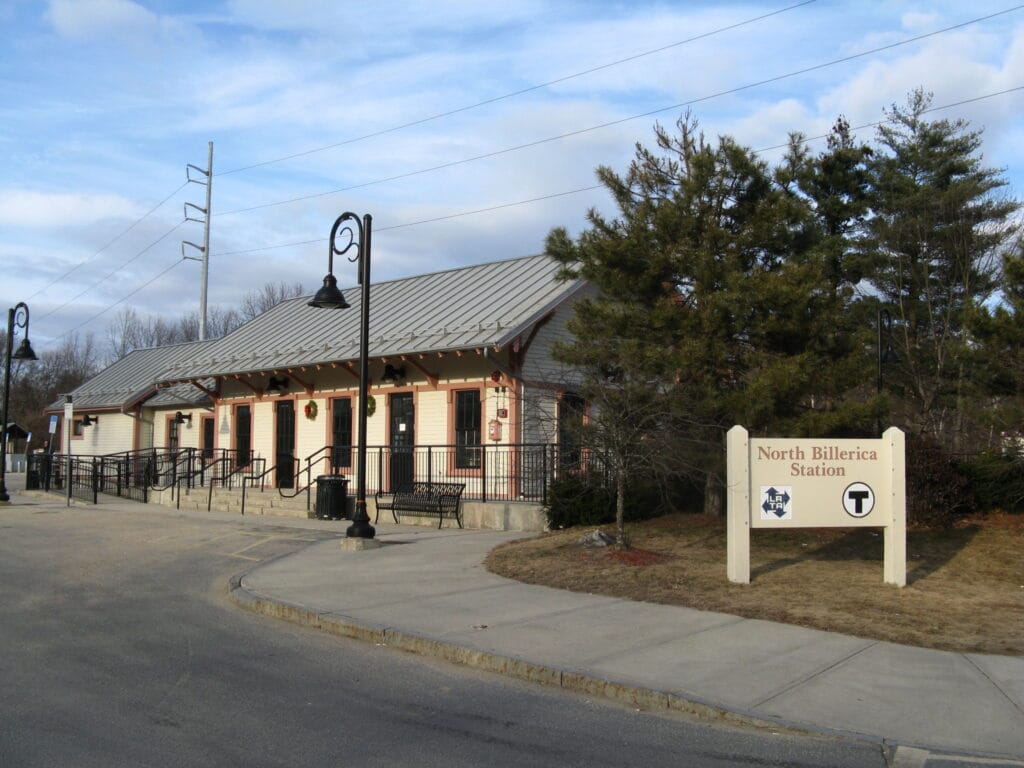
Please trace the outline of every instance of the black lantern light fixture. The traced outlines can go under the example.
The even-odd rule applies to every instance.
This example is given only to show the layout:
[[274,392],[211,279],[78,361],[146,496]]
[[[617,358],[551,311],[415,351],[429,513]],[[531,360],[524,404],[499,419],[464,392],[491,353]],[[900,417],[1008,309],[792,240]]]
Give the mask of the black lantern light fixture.
[[[361,272],[363,228],[358,218],[355,214],[347,212],[337,219],[332,228],[329,240],[328,273],[324,277],[322,286],[315,295],[309,306],[318,308],[345,309],[350,308],[337,284],[337,280],[333,273],[333,258],[335,254],[341,255],[347,252],[354,244],[355,233],[350,225],[343,228],[342,232],[347,234],[349,242],[343,249],[337,250],[335,241],[341,224],[346,221],[351,220],[355,222],[356,227],[359,231],[359,243],[356,243],[357,249],[356,259],[351,259],[359,262],[360,276]],[[364,217],[369,223],[369,216]]]
[[88,427],[93,425],[98,422],[98,416],[93,416],[86,414],[82,419],[80,423],[82,427]]
[[289,380],[285,377],[280,377],[271,376],[265,391],[268,393],[273,393],[280,394],[289,388]]
[[[9,502],[10,498],[5,481],[9,418],[9,402],[12,359],[33,361],[38,359],[28,339],[29,319],[29,308],[24,302],[20,302],[9,309],[7,334],[5,352],[4,387],[2,420],[0,420],[0,502]],[[24,338],[16,351],[12,351],[15,328],[23,328],[25,332]]]
[[184,414],[180,411],[177,411],[173,420],[173,424],[180,425],[187,423],[191,424],[192,418],[192,413]]
[[385,365],[385,369],[381,379],[382,383],[395,383],[405,380],[406,374],[404,366],[396,367],[389,363]]
[[[353,212],[346,212],[337,218],[332,227],[329,239],[328,273],[325,277],[321,288],[309,303],[311,307],[334,309],[350,308],[337,286],[337,281],[333,274],[333,255],[343,255],[353,248],[357,251],[348,260],[357,264],[358,280],[361,290],[360,315],[358,434],[356,489],[356,497],[352,525],[347,528],[346,534],[347,538],[372,539],[375,535],[375,529],[370,523],[366,507],[366,469],[368,401],[368,338],[370,287],[370,264],[372,219],[368,213],[361,219]],[[338,247],[339,234],[348,240],[342,247]]]

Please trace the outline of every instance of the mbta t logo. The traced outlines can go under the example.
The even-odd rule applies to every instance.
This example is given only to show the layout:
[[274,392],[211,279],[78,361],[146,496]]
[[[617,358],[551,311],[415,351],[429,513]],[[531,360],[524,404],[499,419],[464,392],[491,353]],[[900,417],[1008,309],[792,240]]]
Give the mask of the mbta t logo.
[[845,511],[852,517],[861,518],[866,517],[873,509],[875,502],[875,497],[873,491],[867,484],[860,482],[854,482],[844,490],[842,500]]

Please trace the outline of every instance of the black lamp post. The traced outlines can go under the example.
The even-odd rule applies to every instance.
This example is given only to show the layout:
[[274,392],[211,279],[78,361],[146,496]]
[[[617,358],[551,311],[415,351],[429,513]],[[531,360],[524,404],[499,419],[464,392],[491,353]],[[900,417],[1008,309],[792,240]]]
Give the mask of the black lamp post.
[[[335,254],[343,255],[355,246],[356,252],[348,261],[357,263],[359,284],[361,288],[360,352],[356,499],[352,525],[348,527],[346,534],[348,538],[373,539],[376,530],[370,523],[366,505],[367,408],[368,392],[368,331],[370,287],[371,217],[368,213],[360,220],[356,213],[346,212],[335,221],[330,233],[328,271],[321,288],[309,303],[312,307],[336,309],[350,308],[337,286],[337,281],[333,273],[333,258]],[[335,241],[340,231],[349,238],[344,247],[339,249]]]
[[[24,302],[20,302],[14,307],[9,309],[4,374],[4,394],[3,401],[2,436],[0,440],[0,502],[8,502],[10,498],[5,484],[9,413],[9,400],[12,359],[23,360],[34,360],[38,359],[32,348],[28,338],[29,308]],[[17,350],[12,353],[14,334],[16,327],[25,328],[25,335]]]
[[[884,365],[893,364],[899,362],[899,357],[892,347],[892,316],[888,309],[879,309],[877,313],[877,321],[876,325],[877,335],[877,377],[876,381],[877,391],[881,395],[883,383],[882,373]],[[883,330],[885,335],[885,347],[883,352]],[[878,431],[881,432],[881,425],[878,423]]]

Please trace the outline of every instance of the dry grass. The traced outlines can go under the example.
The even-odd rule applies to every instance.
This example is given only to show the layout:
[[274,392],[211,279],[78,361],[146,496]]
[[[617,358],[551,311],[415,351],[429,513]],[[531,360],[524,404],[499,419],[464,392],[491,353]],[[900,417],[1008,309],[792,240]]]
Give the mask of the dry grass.
[[908,586],[900,589],[882,583],[882,535],[874,529],[756,530],[751,536],[751,585],[733,585],[726,579],[726,543],[724,519],[693,515],[675,515],[632,525],[628,527],[630,550],[582,548],[578,539],[592,529],[571,529],[506,544],[490,554],[486,566],[495,573],[521,581],[572,590],[689,607],[787,623],[906,644],[950,650],[1015,655],[1024,654],[1024,515],[995,514],[966,520],[953,530],[911,531],[908,535]]

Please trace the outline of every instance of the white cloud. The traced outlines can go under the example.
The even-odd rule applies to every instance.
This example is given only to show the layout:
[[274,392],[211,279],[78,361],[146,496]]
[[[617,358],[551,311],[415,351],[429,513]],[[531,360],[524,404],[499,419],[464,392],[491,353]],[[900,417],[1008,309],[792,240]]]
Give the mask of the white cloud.
[[9,188],[0,190],[0,226],[52,229],[63,226],[87,225],[111,219],[125,219],[139,215],[136,203],[120,196],[108,194],[48,193]]
[[[334,0],[223,0],[215,4],[118,0],[50,0],[41,29],[37,0],[11,14],[10,45],[0,51],[10,106],[0,106],[0,139],[10,159],[0,189],[0,265],[31,257],[32,269],[9,269],[24,298],[84,259],[74,291],[62,282],[42,294],[53,307],[95,282],[98,286],[45,321],[67,326],[123,296],[180,257],[180,239],[199,240],[198,225],[189,223],[129,263],[180,219],[182,201],[202,202],[203,189],[193,184],[171,195],[184,178],[184,163],[205,164],[206,141],[215,143],[213,253],[316,239],[313,244],[214,259],[211,300],[228,304],[268,279],[299,279],[314,289],[324,272],[324,245],[332,220],[343,210],[372,213],[376,225],[374,276],[382,278],[539,251],[551,226],[582,229],[589,204],[613,216],[616,209],[601,190],[395,230],[386,227],[556,193],[595,183],[595,165],[626,171],[637,141],[651,148],[654,121],[672,126],[679,108],[514,152],[500,150],[732,89],[996,11],[995,0],[982,0],[968,11],[955,0],[901,0],[884,4],[815,4],[579,78],[461,112],[460,108],[706,32],[768,11],[767,5],[644,1],[609,3],[513,0],[498,5],[471,0],[436,3],[392,0],[356,5]],[[784,142],[789,131],[823,134],[840,113],[855,124],[881,119],[883,108],[919,85],[935,91],[940,104],[1020,85],[1024,64],[1024,13],[1008,15],[880,54],[699,102],[693,112],[711,138],[723,132],[756,149]],[[984,127],[986,161],[1005,167],[1019,197],[1024,92],[936,113]],[[127,301],[150,311],[173,311],[194,300],[198,266],[189,261]],[[374,138],[226,176],[222,172],[379,132]],[[129,222],[170,194],[173,199],[124,238],[103,249]],[[308,195],[305,201],[229,216],[224,212]],[[490,153],[492,157],[417,175],[409,172]],[[386,129],[454,110],[454,114],[391,132]]]
[[120,39],[149,36],[159,27],[159,20],[157,16],[132,0],[51,0],[46,16],[59,36],[78,41],[105,40],[113,37]]

